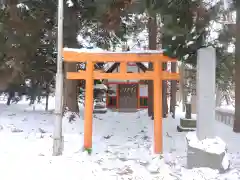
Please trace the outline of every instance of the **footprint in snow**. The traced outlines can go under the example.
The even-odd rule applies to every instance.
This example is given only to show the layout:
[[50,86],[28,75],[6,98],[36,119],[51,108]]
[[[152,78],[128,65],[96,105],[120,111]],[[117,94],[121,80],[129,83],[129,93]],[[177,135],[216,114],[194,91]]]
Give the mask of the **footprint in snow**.
[[18,133],[23,132],[23,130],[15,127],[12,127],[11,130],[12,133]]
[[47,132],[43,129],[41,128],[37,129],[39,130],[39,132],[44,134],[45,133]]
[[25,118],[21,121],[29,121],[27,120],[29,119]]
[[126,166],[124,168],[120,169],[119,168],[117,173],[116,171],[117,174],[121,176],[125,175],[129,175],[133,174],[133,170],[130,168],[132,167]]
[[170,138],[172,138],[172,136],[168,134],[170,133],[166,132],[166,136]]
[[106,139],[110,139],[113,135],[108,135],[103,137]]
[[149,140],[150,139],[147,135],[143,136],[142,140],[143,139],[144,140]]

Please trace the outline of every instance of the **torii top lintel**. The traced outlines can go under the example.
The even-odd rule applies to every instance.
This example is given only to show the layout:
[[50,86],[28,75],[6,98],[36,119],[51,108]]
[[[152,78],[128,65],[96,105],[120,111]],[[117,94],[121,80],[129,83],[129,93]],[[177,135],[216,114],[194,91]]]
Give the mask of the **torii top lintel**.
[[83,51],[76,49],[68,48],[64,48],[63,51],[64,62],[90,62],[88,61],[94,62],[154,62],[158,61],[163,62],[176,62],[177,60],[164,55],[162,51],[153,50],[141,51],[133,51],[121,52],[101,51],[90,51],[92,50],[87,51]]

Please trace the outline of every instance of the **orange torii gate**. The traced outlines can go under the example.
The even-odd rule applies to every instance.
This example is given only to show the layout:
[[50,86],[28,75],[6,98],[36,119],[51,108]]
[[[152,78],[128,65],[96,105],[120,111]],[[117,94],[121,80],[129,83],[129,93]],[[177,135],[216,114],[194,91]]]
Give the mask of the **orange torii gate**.
[[[92,129],[93,107],[93,97],[94,79],[109,79],[128,80],[132,79],[147,80],[153,80],[154,86],[154,153],[162,153],[162,141],[163,143],[162,136],[162,80],[179,80],[179,73],[170,73],[162,70],[162,62],[176,62],[176,60],[163,55],[163,54],[158,52],[144,51],[140,53],[135,53],[130,51],[126,52],[81,52],[76,49],[65,48],[63,52],[64,62],[86,62],[86,71],[72,72],[67,72],[67,79],[77,80],[84,79],[86,80],[85,100],[85,104],[84,131],[84,149],[92,149]],[[147,71],[143,73],[127,73],[127,62],[153,62],[153,71]],[[94,62],[120,62],[120,73],[106,73],[99,71],[94,70]]]

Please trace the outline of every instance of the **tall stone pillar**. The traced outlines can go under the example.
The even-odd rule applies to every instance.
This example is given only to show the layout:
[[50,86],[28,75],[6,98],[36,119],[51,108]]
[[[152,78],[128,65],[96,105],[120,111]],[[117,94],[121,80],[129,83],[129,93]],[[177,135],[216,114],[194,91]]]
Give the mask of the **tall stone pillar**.
[[209,47],[207,48],[203,48],[198,50],[197,63],[197,137],[201,140],[202,140],[206,138],[212,138],[214,137],[214,133],[215,111],[215,89],[216,79],[215,75],[216,65],[216,51],[213,47]]

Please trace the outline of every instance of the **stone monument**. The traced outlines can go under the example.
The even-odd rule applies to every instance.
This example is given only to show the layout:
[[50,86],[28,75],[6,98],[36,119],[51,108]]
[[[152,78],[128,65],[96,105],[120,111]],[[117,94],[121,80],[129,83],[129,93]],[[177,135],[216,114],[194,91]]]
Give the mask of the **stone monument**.
[[214,129],[215,119],[215,84],[216,76],[215,78],[216,60],[216,50],[211,47],[207,47],[198,50],[197,63],[197,128],[196,132],[189,132],[186,137],[187,141],[187,168],[193,168],[206,167],[219,170],[221,173],[229,169],[230,163],[226,151],[226,145],[219,137],[215,137]]

